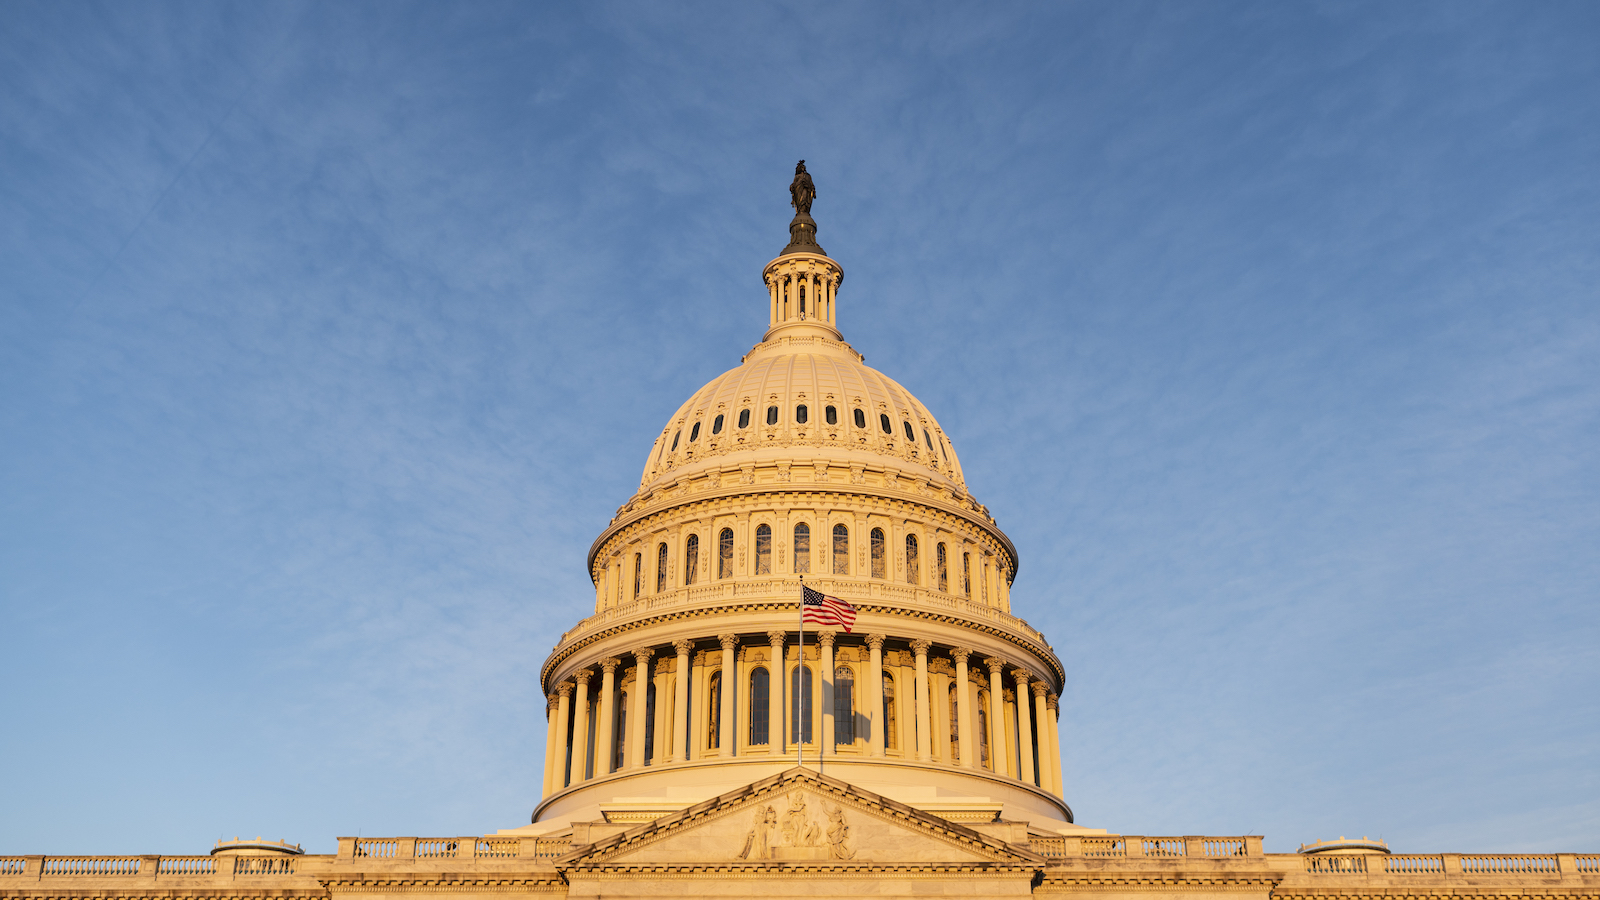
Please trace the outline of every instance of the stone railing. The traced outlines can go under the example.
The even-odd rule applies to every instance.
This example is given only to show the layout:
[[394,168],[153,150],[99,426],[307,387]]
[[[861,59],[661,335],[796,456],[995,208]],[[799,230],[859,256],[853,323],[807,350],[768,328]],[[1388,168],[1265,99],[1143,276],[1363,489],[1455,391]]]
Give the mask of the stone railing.
[[1315,875],[1347,876],[1352,875],[1389,876],[1505,875],[1518,876],[1535,875],[1560,876],[1564,874],[1600,874],[1600,856],[1583,856],[1571,854],[1523,854],[1353,855],[1343,856],[1310,854],[1302,857],[1305,872]]
[[73,856],[69,857],[44,857],[42,864],[42,874],[46,876],[129,876],[139,874],[143,860],[139,857],[94,857]]
[[1031,847],[1045,857],[1105,859],[1110,858],[1205,858],[1260,857],[1264,855],[1260,836],[1223,837],[1193,836],[1168,837],[1122,835],[1124,836],[1032,838]]
[[368,857],[385,860],[440,859],[550,859],[567,853],[572,847],[570,840],[530,837],[463,837],[340,838],[336,859]]
[[17,876],[32,878],[104,878],[221,877],[265,875],[295,875],[302,856],[156,856],[76,856],[29,856],[0,858],[0,877]]
[[180,857],[160,857],[158,865],[158,875],[209,875],[218,874],[220,858],[209,856],[182,856]]

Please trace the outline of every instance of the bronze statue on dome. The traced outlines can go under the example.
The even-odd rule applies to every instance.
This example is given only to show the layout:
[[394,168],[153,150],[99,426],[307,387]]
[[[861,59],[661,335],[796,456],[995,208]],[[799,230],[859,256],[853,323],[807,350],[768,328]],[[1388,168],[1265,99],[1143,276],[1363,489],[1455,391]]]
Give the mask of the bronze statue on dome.
[[791,204],[799,215],[809,215],[812,203],[816,195],[814,183],[806,168],[804,160],[800,160],[796,167],[794,178],[790,186]]

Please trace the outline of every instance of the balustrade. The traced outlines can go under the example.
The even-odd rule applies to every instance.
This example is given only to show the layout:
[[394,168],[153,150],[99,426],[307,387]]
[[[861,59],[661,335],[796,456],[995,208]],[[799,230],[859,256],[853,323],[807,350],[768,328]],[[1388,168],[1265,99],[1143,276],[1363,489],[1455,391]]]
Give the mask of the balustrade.
[[233,874],[238,875],[289,875],[295,872],[296,857],[251,857],[241,856],[234,858]]
[[1304,860],[1306,872],[1316,874],[1367,874],[1367,856],[1335,856],[1305,855]]
[[138,874],[141,866],[141,859],[137,857],[49,857],[44,860],[43,875],[50,876],[129,876]]
[[22,875],[26,867],[26,860],[22,858],[8,857],[0,857],[0,875]]
[[1185,841],[1180,838],[1157,838],[1145,837],[1142,842],[1143,854],[1148,857],[1180,857],[1185,855]]
[[455,838],[419,838],[416,842],[414,855],[418,858],[455,858],[458,854],[459,841]]
[[354,855],[360,857],[368,857],[380,859],[391,859],[396,857],[398,840],[392,839],[357,839],[355,843]]
[[1559,874],[1556,856],[1551,855],[1465,855],[1460,857],[1462,872],[1469,874]]
[[487,840],[481,839],[476,842],[476,853],[477,857],[500,858],[507,858],[516,857],[520,848],[520,839],[493,839]]
[[1207,857],[1219,857],[1244,856],[1246,852],[1244,838],[1214,838],[1208,837],[1203,839],[1204,852]]
[[1443,857],[1439,855],[1388,855],[1390,856],[1374,857],[1377,869],[1387,874],[1425,874],[1430,875],[1443,874],[1445,870]]
[[180,857],[162,857],[159,861],[157,870],[159,875],[210,875],[218,873],[218,858],[210,856],[182,856]]
[[1581,855],[1574,858],[1576,872],[1584,874],[1600,874],[1600,855]]
[[1122,857],[1126,856],[1126,845],[1122,837],[1110,838],[1093,838],[1087,837],[1082,839],[1083,856],[1087,857],[1100,858]]

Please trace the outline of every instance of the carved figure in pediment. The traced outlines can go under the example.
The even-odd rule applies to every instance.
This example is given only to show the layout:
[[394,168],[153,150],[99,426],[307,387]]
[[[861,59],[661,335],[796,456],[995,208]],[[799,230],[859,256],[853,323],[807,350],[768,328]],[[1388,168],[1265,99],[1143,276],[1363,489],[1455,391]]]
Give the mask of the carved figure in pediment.
[[829,826],[826,833],[826,838],[832,858],[849,860],[855,856],[855,849],[849,845],[849,834],[850,828],[845,820],[844,811],[836,806],[828,810]]
[[784,841],[788,846],[799,847],[813,847],[818,845],[820,837],[820,829],[811,821],[806,809],[806,799],[803,792],[795,791],[789,796],[790,806],[784,815],[783,828]]
[[739,858],[764,860],[772,858],[772,850],[777,841],[778,833],[777,815],[774,808],[769,805],[756,812],[752,828],[747,837]]

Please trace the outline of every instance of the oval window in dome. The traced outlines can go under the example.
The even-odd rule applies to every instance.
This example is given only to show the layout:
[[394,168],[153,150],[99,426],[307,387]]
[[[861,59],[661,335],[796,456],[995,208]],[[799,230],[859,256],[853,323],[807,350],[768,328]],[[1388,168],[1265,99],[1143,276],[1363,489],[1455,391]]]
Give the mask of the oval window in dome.
[[750,409],[743,409],[740,413],[738,421],[738,427],[741,429],[748,428],[750,416]]
[[858,408],[854,410],[854,423],[857,428],[866,428],[866,419],[863,410]]
[[913,444],[915,443],[915,438],[913,429],[911,425],[908,421],[902,421],[907,441]]
[[825,407],[825,420],[828,425],[836,425],[838,420],[837,411],[835,407],[830,405],[830,406]]
[[880,414],[880,423],[883,433],[887,434],[892,436],[893,433],[890,418],[885,414]]
[[776,425],[778,421],[779,411],[777,406],[768,406],[766,417],[766,422],[769,426]]
[[714,420],[711,434],[715,435],[720,434],[723,428],[724,420],[724,414],[718,414]]
[[934,448],[934,444],[929,433],[925,427],[924,430],[924,436],[926,444],[931,452]]
[[796,407],[796,422],[799,424],[806,424],[808,421],[808,409],[806,405],[802,404]]
[[697,440],[700,431],[701,423],[697,421],[692,427],[689,439],[691,443]]
[[677,448],[681,434],[681,430],[675,434],[669,452],[674,452]]

